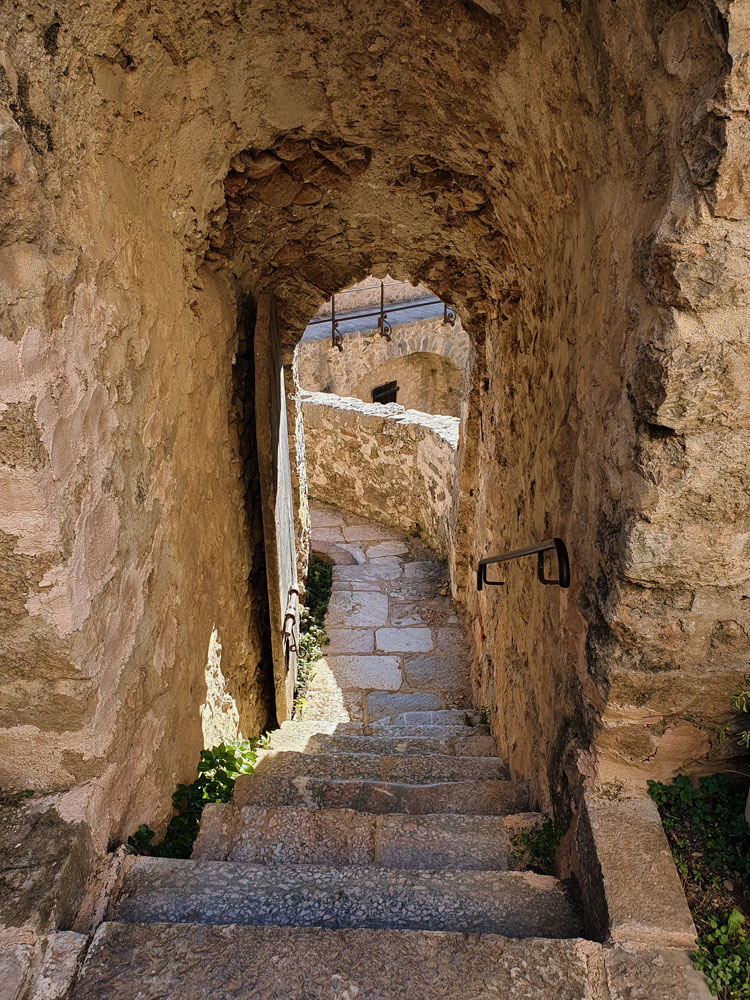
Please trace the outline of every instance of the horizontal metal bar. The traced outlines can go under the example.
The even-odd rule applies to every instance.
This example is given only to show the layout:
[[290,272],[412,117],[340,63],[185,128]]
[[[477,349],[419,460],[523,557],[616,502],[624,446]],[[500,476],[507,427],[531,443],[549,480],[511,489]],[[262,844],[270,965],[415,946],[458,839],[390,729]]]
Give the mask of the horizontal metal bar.
[[[417,309],[428,306],[438,304],[443,304],[442,300],[436,298],[428,300],[407,301],[403,304],[395,304],[385,303],[387,313],[409,309]],[[346,314],[336,313],[339,322],[346,322],[357,319],[376,317],[380,317],[380,308],[375,311],[352,314]],[[331,316],[311,321],[308,326],[331,323]]]

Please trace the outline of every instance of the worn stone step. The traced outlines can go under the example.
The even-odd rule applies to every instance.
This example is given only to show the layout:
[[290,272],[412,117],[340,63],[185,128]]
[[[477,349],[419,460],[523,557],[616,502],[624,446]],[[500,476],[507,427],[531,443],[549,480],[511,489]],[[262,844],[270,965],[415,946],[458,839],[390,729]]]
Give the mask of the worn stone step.
[[370,930],[330,930],[314,928],[105,923],[97,930],[74,994],[74,1000],[253,1000],[377,1000],[600,1000],[603,996],[595,974],[603,965],[601,946],[589,941],[540,939],[510,940],[504,937],[443,932]]
[[474,816],[447,814],[412,816],[397,813],[376,815],[348,810],[316,810],[281,807],[248,806],[236,808],[229,804],[216,804],[205,807],[192,857],[197,860],[225,860],[257,864],[305,864],[331,866],[372,865],[398,869],[505,870],[518,868],[512,858],[511,837],[522,829],[539,826],[545,818],[539,813],[524,813],[507,816]]
[[277,732],[305,732],[311,734],[339,735],[401,739],[409,738],[428,739],[474,739],[480,736],[492,738],[489,726],[485,724],[468,725],[464,722],[457,724],[444,724],[432,723],[401,725],[393,725],[384,720],[375,723],[353,722],[335,722],[327,720],[305,719],[299,721],[285,721]]
[[182,922],[195,923],[445,930],[473,933],[493,933],[516,937],[575,937],[581,933],[581,920],[562,883],[554,878],[525,872],[397,870],[366,866],[328,867],[301,865],[264,865],[139,857],[126,869],[111,917],[122,922]]
[[240,775],[234,785],[233,805],[293,806],[314,809],[348,809],[379,814],[388,813],[405,813],[415,815],[439,813],[486,815],[503,815],[529,810],[529,790],[526,782],[498,780],[473,780],[420,784],[354,779],[335,779],[305,776],[292,778],[278,775]]
[[434,754],[425,756],[396,754],[391,756],[353,753],[313,754],[297,751],[264,750],[259,753],[255,766],[256,775],[268,776],[273,775],[292,777],[305,776],[325,778],[407,782],[411,784],[429,784],[441,781],[478,780],[505,780],[510,776],[507,764],[498,757],[461,757]]
[[[446,737],[397,735],[392,736],[387,729],[380,735],[367,736],[334,732],[326,733],[282,727],[270,736],[269,749],[299,751],[309,754],[316,753],[367,753],[385,755],[400,754],[417,756],[432,754],[472,757],[498,757],[496,744],[491,734],[466,727],[466,735],[450,735]],[[403,733],[404,729],[399,729],[398,734]]]
[[479,725],[479,713],[472,710],[459,708],[440,708],[432,710],[408,711],[392,716],[385,715],[381,718],[375,719],[370,723],[373,730],[386,726],[408,727],[413,726],[462,726],[466,728],[473,728]]

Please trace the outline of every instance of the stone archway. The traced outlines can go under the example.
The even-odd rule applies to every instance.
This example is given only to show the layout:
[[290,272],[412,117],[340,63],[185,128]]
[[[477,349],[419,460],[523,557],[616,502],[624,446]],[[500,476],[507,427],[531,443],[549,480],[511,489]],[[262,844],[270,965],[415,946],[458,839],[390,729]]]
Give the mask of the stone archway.
[[[205,650],[215,625],[222,639],[226,680],[246,730],[263,726],[261,601],[251,581],[260,561],[257,518],[245,505],[250,399],[232,388],[239,351],[237,302],[274,290],[290,356],[308,316],[338,288],[388,267],[425,283],[471,318],[476,361],[464,429],[467,446],[455,519],[454,588],[474,626],[474,681],[516,775],[531,779],[541,802],[565,800],[597,742],[613,773],[700,756],[704,747],[684,740],[679,718],[696,700],[717,713],[733,677],[745,669],[746,498],[741,459],[747,416],[743,401],[747,199],[741,180],[744,37],[733,14],[714,4],[539,3],[531,11],[507,3],[308,4],[236,12],[229,2],[159,8],[122,4],[116,13],[98,1],[58,19],[41,8],[22,23],[3,10],[2,135],[7,203],[0,230],[5,330],[2,340],[3,564],[8,587],[2,730],[3,783],[25,786],[32,747],[38,788],[62,792],[105,840],[166,809],[173,781],[191,768],[199,745]],[[574,555],[574,585],[563,599],[530,588],[522,567],[510,574],[507,594],[478,596],[471,583],[477,558],[551,533],[562,534]]]

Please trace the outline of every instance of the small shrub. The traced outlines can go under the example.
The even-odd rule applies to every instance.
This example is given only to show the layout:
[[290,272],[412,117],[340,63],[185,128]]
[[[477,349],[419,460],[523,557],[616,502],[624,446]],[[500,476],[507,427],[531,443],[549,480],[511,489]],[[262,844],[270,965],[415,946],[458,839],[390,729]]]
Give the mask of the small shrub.
[[267,736],[255,739],[232,741],[201,752],[198,768],[198,776],[190,785],[178,784],[171,801],[176,812],[170,820],[163,840],[159,844],[153,845],[154,833],[146,824],[141,824],[127,842],[140,853],[160,857],[189,858],[197,835],[203,808],[209,803],[230,801],[236,779],[241,774],[252,773],[257,756],[256,751],[267,744]]
[[514,863],[523,865],[530,870],[543,875],[552,875],[554,871],[554,864],[556,852],[562,838],[563,831],[557,828],[553,820],[548,817],[539,828],[524,828],[511,837],[512,857]]
[[34,791],[28,789],[15,792],[4,791],[0,786],[0,807],[5,807],[18,808],[28,798],[34,796]]

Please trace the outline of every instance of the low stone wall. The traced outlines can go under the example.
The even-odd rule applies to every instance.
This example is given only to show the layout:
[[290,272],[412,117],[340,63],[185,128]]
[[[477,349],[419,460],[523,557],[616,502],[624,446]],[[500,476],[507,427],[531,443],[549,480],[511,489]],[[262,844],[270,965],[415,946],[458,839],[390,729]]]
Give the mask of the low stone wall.
[[301,395],[305,430],[308,488],[312,497],[384,522],[409,532],[418,530],[427,543],[441,555],[449,551],[450,522],[459,422],[458,418],[432,415],[405,409],[397,404],[369,404],[356,399],[323,393],[303,391]]

